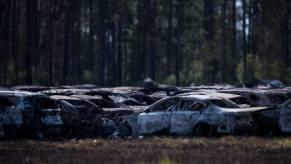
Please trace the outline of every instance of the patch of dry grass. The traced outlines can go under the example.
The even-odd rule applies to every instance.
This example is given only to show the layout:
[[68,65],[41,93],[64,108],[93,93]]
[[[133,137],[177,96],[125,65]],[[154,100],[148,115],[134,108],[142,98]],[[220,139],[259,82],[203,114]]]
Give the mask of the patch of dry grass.
[[290,163],[291,157],[291,138],[287,137],[283,138],[272,138],[268,139],[252,137],[231,137],[209,138],[190,138],[153,137],[143,139],[121,140],[87,139],[77,141],[55,142],[21,141],[4,141],[0,142],[0,163],[88,163],[159,163],[164,164],[187,163]]

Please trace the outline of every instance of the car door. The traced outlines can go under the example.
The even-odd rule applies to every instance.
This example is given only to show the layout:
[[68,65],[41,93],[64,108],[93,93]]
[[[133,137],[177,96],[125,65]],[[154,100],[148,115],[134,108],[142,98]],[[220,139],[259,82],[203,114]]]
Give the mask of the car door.
[[139,114],[137,117],[137,128],[138,134],[149,134],[167,132],[169,128],[170,122],[170,117],[172,108],[174,108],[178,102],[179,101],[175,98],[170,98],[162,101],[156,104],[155,104],[149,108],[144,112]]
[[191,134],[194,126],[201,114],[202,110],[206,108],[206,104],[203,103],[203,102],[195,100],[181,100],[178,106],[175,111],[172,112],[170,122],[170,133],[181,135]]
[[291,100],[288,101],[282,105],[280,112],[280,114],[279,123],[282,131],[285,132],[291,132]]
[[18,107],[17,109],[15,106],[8,98],[0,96],[0,122],[5,125],[9,125],[18,126],[22,124],[23,120],[22,121],[22,116]]
[[59,100],[59,104],[61,111],[61,115],[63,120],[66,125],[73,125],[78,124],[80,119],[79,117],[79,113],[78,109],[66,101],[64,100]]

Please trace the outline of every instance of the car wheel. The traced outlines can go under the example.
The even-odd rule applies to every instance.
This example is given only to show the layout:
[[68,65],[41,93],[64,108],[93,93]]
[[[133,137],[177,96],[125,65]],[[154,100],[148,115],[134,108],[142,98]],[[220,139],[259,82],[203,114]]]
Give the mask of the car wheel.
[[129,124],[127,123],[129,122],[119,122],[121,123],[117,124],[117,129],[120,136],[122,138],[128,137],[132,135],[132,130]]
[[276,124],[274,122],[266,120],[264,120],[258,123],[257,124],[254,129],[254,133],[256,136],[265,137],[269,137],[274,135],[276,131]]
[[203,137],[207,137],[214,136],[215,132],[215,127],[206,123],[201,123],[197,125],[196,125],[194,129],[193,130],[193,134],[194,136]]

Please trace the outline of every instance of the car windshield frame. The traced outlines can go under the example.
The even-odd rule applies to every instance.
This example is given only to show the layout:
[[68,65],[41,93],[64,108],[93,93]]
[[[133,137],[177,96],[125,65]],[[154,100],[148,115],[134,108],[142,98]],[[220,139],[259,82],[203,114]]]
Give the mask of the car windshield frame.
[[[44,96],[35,96],[34,98],[33,96],[33,101],[37,107],[37,108],[42,109],[58,109],[58,105],[56,101],[48,97]],[[44,103],[45,102],[46,104],[41,104],[39,103]],[[50,104],[48,106],[47,102],[48,103]]]
[[[229,98],[229,100],[237,105],[247,105],[254,106],[248,99],[242,96],[238,96],[238,97]],[[236,102],[239,101],[240,101],[240,103]]]
[[[170,109],[174,106],[178,104],[177,103],[179,103],[180,99],[179,101],[179,98],[175,97],[169,97],[171,98],[166,98],[156,102],[144,110],[143,112],[149,113],[154,112],[160,112],[173,111],[168,109]],[[169,107],[163,111],[152,111],[153,107],[154,107],[160,104],[165,102],[166,101],[170,101],[168,100],[173,100],[177,101],[175,105],[173,105]]]
[[[214,99],[215,98],[207,100],[208,102],[218,107],[223,108],[227,108],[231,109],[240,108],[240,106],[229,100],[221,98],[216,98]],[[220,103],[224,103],[226,105],[228,106],[222,106],[222,104],[218,104],[218,102]]]
[[283,103],[288,100],[287,96],[286,96],[283,94],[270,93],[266,94],[266,95],[271,102],[276,105],[279,105]]

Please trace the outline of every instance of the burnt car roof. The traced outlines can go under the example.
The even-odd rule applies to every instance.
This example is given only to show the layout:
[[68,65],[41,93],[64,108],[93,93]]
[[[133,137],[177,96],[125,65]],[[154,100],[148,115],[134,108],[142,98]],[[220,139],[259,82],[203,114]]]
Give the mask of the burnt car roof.
[[264,90],[256,89],[242,88],[237,88],[233,89],[219,90],[218,92],[222,93],[229,92],[237,92],[240,93],[238,92],[245,93],[264,93],[265,91]]
[[241,95],[234,94],[228,93],[212,92],[201,92],[197,91],[199,92],[192,92],[181,94],[181,96],[186,95],[207,95],[217,97],[228,99],[242,97]]
[[135,92],[140,91],[143,89],[140,87],[135,87],[125,86],[123,87],[116,87],[112,88],[112,92],[121,93],[125,93],[126,94]]
[[89,99],[87,100],[94,99],[104,99],[100,96],[96,95],[95,96],[87,95],[76,94],[74,95],[70,95],[73,97],[84,99]]
[[198,95],[200,94],[194,95],[195,94],[191,95],[179,96],[176,97],[181,98],[193,98],[203,100],[220,99],[222,98],[219,97],[207,95]]
[[0,91],[0,95],[8,95],[23,96],[45,96],[47,95],[38,92],[34,92],[22,91]]
[[45,90],[40,93],[42,93],[50,95],[66,95],[81,94],[87,94],[91,91],[88,89],[52,89],[48,90]]
[[69,96],[57,95],[52,95],[50,96],[49,97],[56,100],[81,100],[78,98]]

